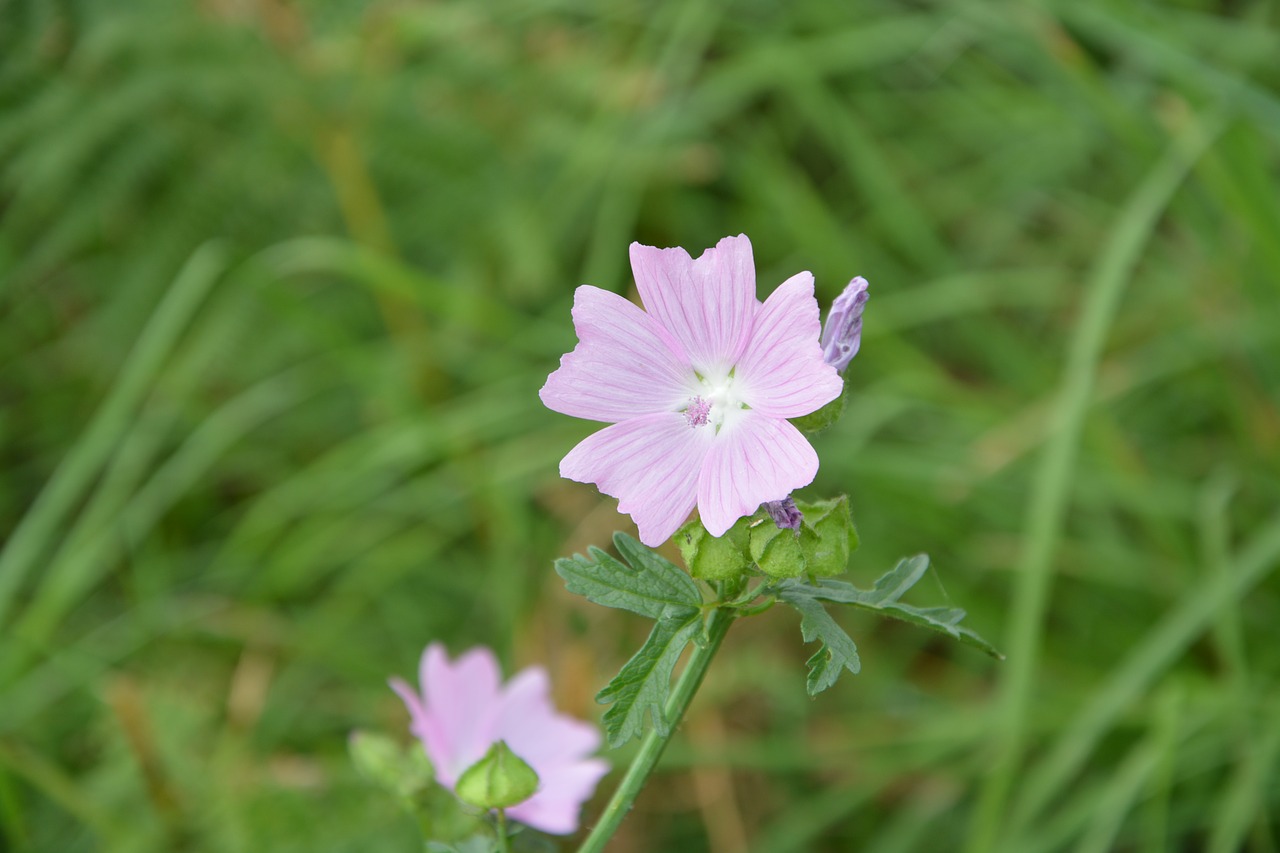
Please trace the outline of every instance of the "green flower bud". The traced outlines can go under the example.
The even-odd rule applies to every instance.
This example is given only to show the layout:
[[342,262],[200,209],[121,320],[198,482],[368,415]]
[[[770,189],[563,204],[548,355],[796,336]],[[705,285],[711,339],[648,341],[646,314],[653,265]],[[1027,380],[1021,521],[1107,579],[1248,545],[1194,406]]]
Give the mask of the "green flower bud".
[[749,553],[749,527],[752,517],[743,517],[721,537],[714,537],[696,520],[689,522],[680,529],[674,538],[679,547],[686,566],[693,577],[711,581],[733,580],[744,575],[752,563]]
[[537,791],[539,780],[537,773],[523,760],[512,752],[503,740],[492,746],[484,758],[464,771],[455,784],[455,795],[465,803],[483,809],[505,809],[525,801]]
[[749,552],[752,560],[767,574],[776,578],[811,576],[832,576],[845,572],[850,554],[858,547],[858,537],[849,512],[847,496],[841,496],[834,499],[815,502],[796,502],[803,516],[801,527],[795,531],[779,527],[772,523],[756,524],[750,528]]

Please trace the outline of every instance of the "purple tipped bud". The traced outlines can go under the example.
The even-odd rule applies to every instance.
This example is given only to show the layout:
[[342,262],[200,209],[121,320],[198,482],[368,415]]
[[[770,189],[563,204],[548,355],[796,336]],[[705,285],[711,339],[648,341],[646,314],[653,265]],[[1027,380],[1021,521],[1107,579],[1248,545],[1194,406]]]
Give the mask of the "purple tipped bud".
[[789,529],[799,531],[803,519],[803,515],[790,496],[778,501],[765,502],[763,506],[779,529]]
[[821,336],[821,344],[824,354],[824,360],[842,373],[859,350],[862,327],[862,315],[869,296],[868,292],[869,284],[862,276],[853,279],[833,303]]

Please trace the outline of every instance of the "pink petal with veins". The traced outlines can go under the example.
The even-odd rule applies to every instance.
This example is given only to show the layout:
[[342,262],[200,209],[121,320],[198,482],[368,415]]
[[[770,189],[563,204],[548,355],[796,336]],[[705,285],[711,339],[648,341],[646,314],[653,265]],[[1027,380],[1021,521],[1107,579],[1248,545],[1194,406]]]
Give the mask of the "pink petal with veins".
[[641,298],[649,314],[678,340],[696,368],[704,372],[710,368],[734,365],[747,341],[758,306],[753,258],[750,242],[745,235],[724,238],[694,261],[682,248],[661,249],[633,243],[630,248],[632,269]]
[[803,271],[783,282],[767,299],[757,318],[755,332],[737,365],[737,377],[744,385],[744,395],[754,410],[774,418],[794,418],[811,413],[841,395],[843,382],[836,369],[826,363],[819,340],[820,326],[818,306],[814,298],[813,275]]
[[809,484],[817,474],[818,458],[812,447],[800,432],[787,421],[768,417],[751,410],[731,427],[723,430],[707,454],[700,473],[697,502],[702,523],[713,536],[722,536],[739,518],[754,513],[761,503],[783,499],[793,490]]
[[640,308],[617,294],[584,284],[576,290],[573,317],[579,342],[573,351],[562,357],[560,367],[549,376],[539,395],[547,407],[570,416],[612,423],[640,415],[672,410],[690,395],[688,385],[693,378],[692,368],[679,342]]
[[640,540],[651,547],[661,544],[681,526],[695,505],[699,471],[715,436],[710,426],[693,427],[681,411],[638,417],[609,426],[589,436],[577,445],[561,462],[560,472],[563,477],[581,482],[595,483],[601,492],[619,499],[619,512],[631,515],[638,527]]

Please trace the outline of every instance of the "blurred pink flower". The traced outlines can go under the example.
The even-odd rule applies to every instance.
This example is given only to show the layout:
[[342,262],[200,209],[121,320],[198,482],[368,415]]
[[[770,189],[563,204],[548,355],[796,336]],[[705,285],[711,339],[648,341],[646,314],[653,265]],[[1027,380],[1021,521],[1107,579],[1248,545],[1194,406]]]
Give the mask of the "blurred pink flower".
[[812,273],[801,272],[784,281],[763,304],[757,300],[753,255],[746,235],[725,238],[694,261],[683,248],[661,249],[633,243],[630,248],[632,269],[645,311],[612,292],[585,285],[576,290],[573,317],[579,343],[542,387],[540,397],[549,408],[568,415],[612,424],[581,441],[560,463],[562,477],[595,484],[604,493],[619,499],[619,511],[632,515],[644,543],[654,547],[672,536],[696,505],[706,530],[719,537],[738,519],[812,481],[819,463],[812,446],[787,419],[809,414],[840,395],[843,382],[835,369],[824,362]]
[[572,834],[578,827],[580,810],[610,766],[602,759],[589,757],[602,743],[596,727],[555,711],[550,699],[547,673],[539,667],[524,669],[503,686],[496,658],[488,648],[473,648],[451,662],[442,644],[434,642],[426,648],[420,662],[420,694],[402,679],[391,678],[390,685],[406,704],[411,716],[411,732],[421,740],[441,785],[452,790],[464,770],[481,759],[492,745],[501,739],[539,775],[539,790],[528,800],[507,810],[509,817],[550,834]]

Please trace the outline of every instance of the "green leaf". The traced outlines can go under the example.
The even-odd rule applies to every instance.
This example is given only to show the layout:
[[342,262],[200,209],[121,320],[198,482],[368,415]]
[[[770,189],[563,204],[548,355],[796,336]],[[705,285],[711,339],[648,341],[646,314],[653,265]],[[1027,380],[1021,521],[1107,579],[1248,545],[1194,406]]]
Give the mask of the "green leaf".
[[859,546],[858,537],[850,515],[847,497],[843,495],[833,499],[813,502],[796,502],[804,520],[799,530],[779,529],[765,514],[763,522],[753,523],[750,528],[750,555],[762,571],[775,578],[791,578],[805,576],[828,576],[844,573],[850,554]]
[[454,795],[436,782],[433,768],[421,744],[416,741],[404,746],[383,735],[355,731],[349,741],[350,755],[360,774],[395,797],[404,808],[416,818],[424,834],[441,842],[454,842],[472,835],[484,828],[478,816],[465,812]]
[[504,741],[498,741],[489,750],[483,758],[463,771],[455,786],[455,794],[463,802],[481,809],[505,809],[523,802],[531,797],[538,790],[539,776],[528,763],[512,752]]
[[349,741],[349,752],[355,766],[362,776],[387,791],[392,793],[406,801],[411,801],[433,785],[435,777],[431,763],[421,745],[415,742],[406,749],[387,736],[361,731],[352,732]]
[[848,605],[875,612],[883,616],[904,621],[944,634],[1002,660],[1004,656],[991,644],[975,632],[959,624],[967,614],[962,609],[947,607],[918,608],[900,603],[899,598],[924,575],[930,565],[927,555],[921,554],[900,561],[895,567],[877,580],[872,590],[861,590],[846,582],[822,578],[815,586],[792,580],[783,581],[783,599],[791,592],[830,602]]
[[683,649],[703,626],[700,611],[673,613],[657,620],[646,642],[617,675],[596,697],[597,702],[613,705],[602,717],[610,746],[615,748],[642,733],[646,714],[651,718],[653,728],[665,737],[669,730],[665,714],[665,706],[670,690],[671,675]]
[[554,563],[556,572],[564,579],[569,590],[601,605],[630,611],[656,620],[668,615],[696,615],[702,604],[702,597],[696,584],[683,570],[624,533],[615,533],[614,545],[632,569],[593,545],[589,550],[590,557],[580,555],[559,559]]
[[806,683],[808,695],[814,696],[832,686],[845,668],[855,675],[860,671],[860,662],[854,642],[830,615],[820,601],[809,594],[809,587],[797,585],[785,587],[778,596],[801,613],[801,632],[805,642],[821,641],[822,645],[808,661],[809,671]]

